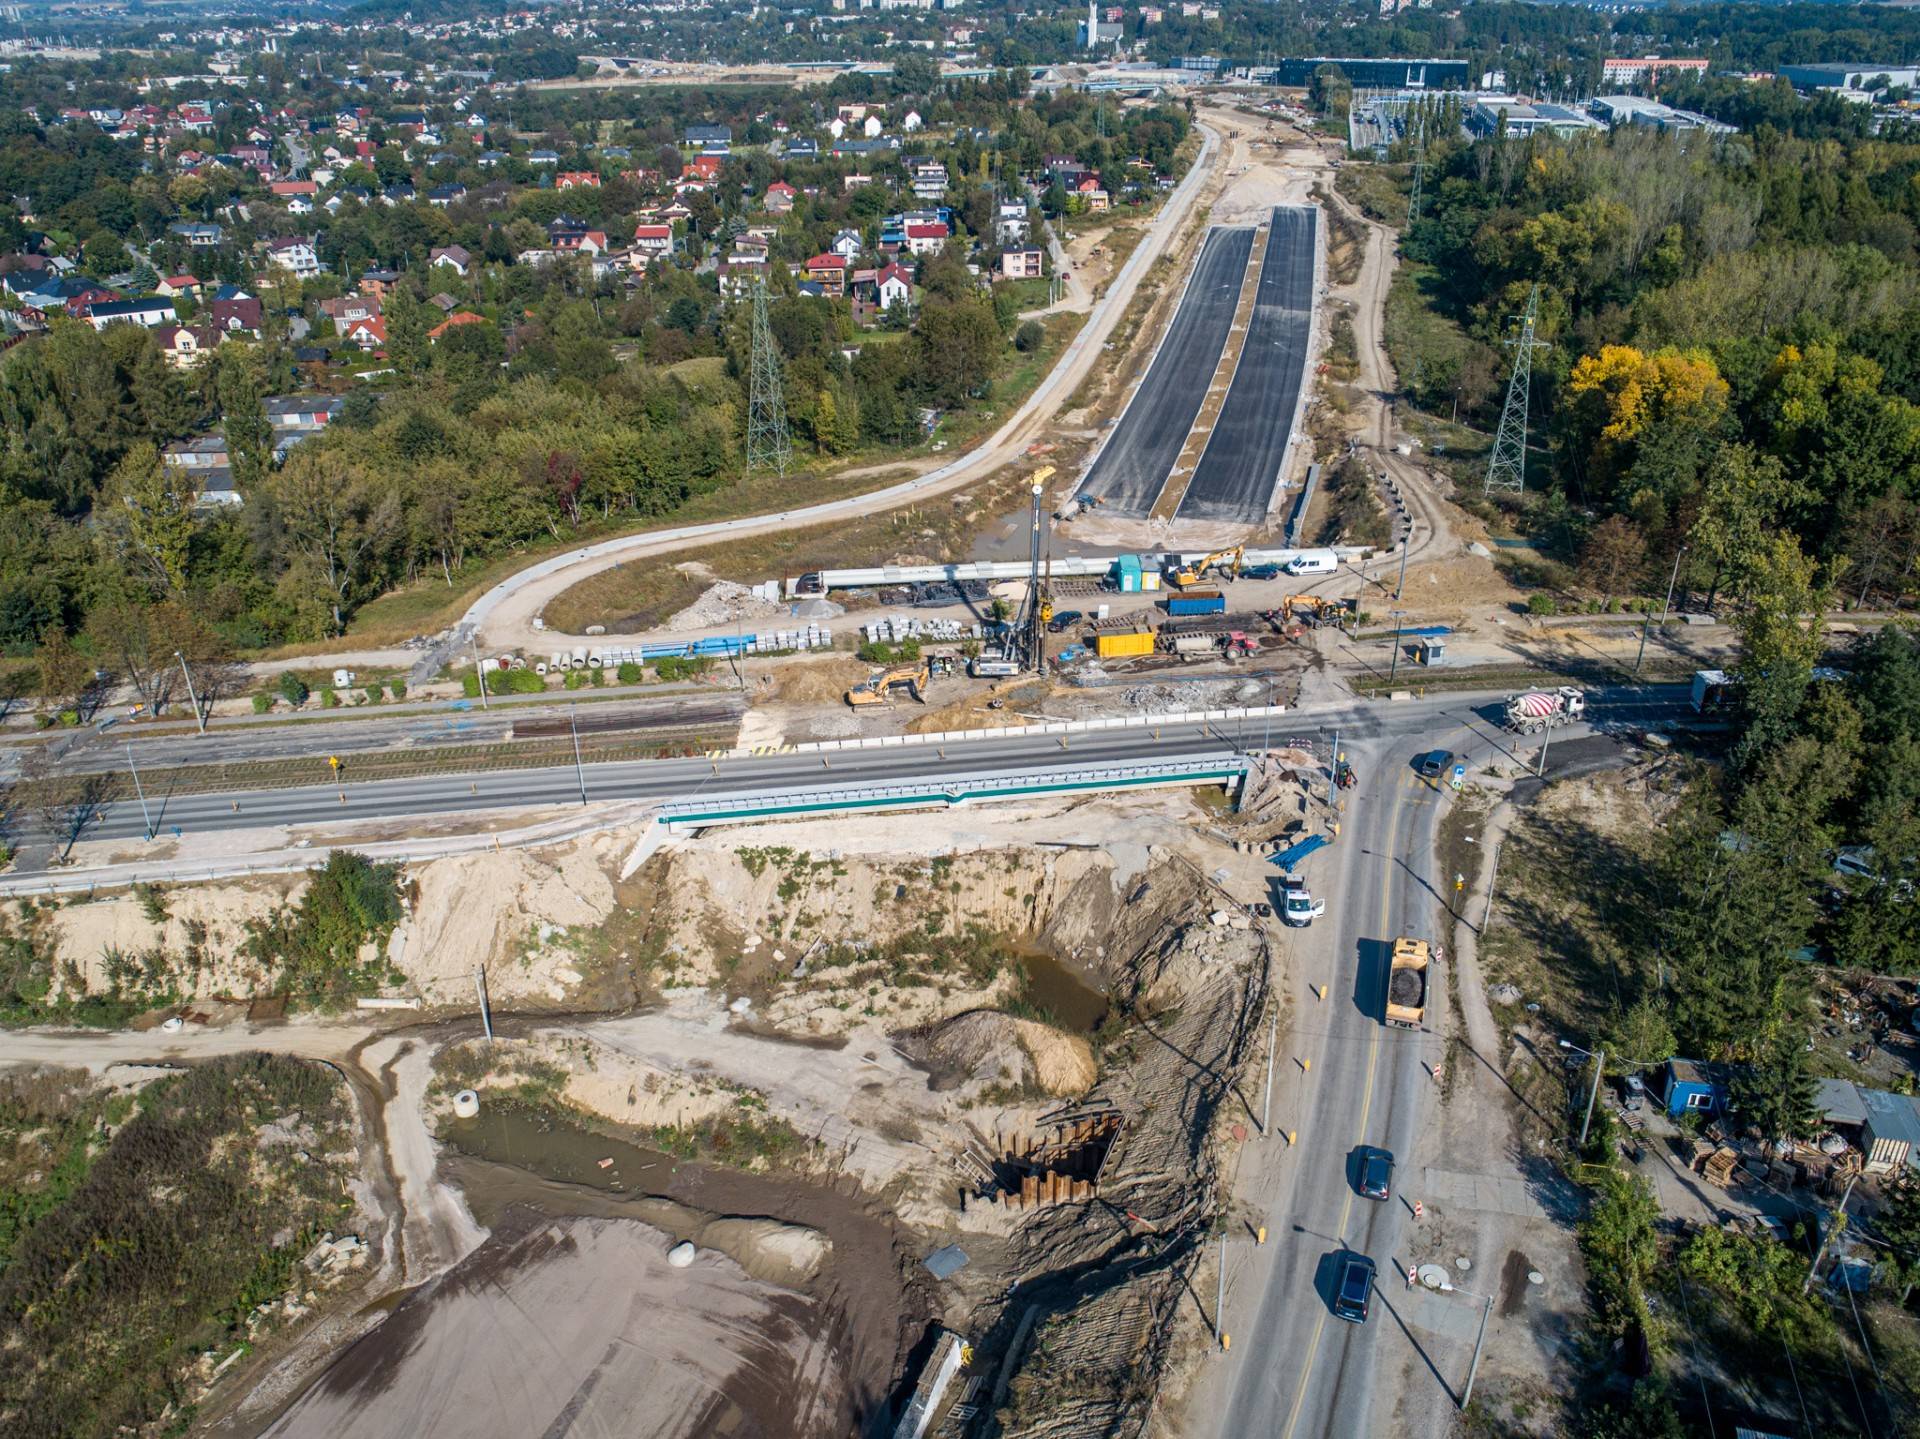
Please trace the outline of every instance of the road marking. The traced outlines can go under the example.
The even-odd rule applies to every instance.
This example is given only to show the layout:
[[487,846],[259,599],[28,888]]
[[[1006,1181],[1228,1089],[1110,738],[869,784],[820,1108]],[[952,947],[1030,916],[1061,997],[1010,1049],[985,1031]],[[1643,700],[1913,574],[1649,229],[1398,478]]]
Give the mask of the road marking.
[[[1317,1318],[1308,1349],[1307,1359],[1282,1439],[1291,1439],[1303,1406],[1306,1390],[1314,1368],[1327,1317],[1323,1306]],[[1364,1143],[1381,1047],[1381,1029],[1375,1026],[1370,1044],[1367,1076],[1358,1128],[1352,1144]],[[1354,1199],[1353,1190],[1348,1185],[1337,1231],[1339,1241],[1344,1247]],[[1389,929],[1391,882],[1381,887],[1380,933],[1386,934]],[[1397,791],[1389,815],[1387,833],[1389,845],[1397,843],[1397,826],[1402,803]]]

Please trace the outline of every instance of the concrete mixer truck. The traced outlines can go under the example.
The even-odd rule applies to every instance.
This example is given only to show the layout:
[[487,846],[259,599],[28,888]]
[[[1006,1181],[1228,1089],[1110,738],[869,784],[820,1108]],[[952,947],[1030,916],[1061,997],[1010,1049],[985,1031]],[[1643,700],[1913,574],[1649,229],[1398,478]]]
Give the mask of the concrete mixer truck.
[[1532,734],[1549,730],[1580,719],[1584,715],[1585,701],[1583,692],[1576,687],[1564,686],[1553,691],[1537,690],[1514,695],[1505,703],[1504,720],[1507,729],[1518,734]]

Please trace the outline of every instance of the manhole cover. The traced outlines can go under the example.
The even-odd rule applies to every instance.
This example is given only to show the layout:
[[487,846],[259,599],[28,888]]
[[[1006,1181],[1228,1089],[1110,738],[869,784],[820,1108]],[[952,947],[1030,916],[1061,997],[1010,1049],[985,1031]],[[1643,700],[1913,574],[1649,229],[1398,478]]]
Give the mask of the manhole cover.
[[1444,1266],[1435,1264],[1420,1265],[1416,1272],[1419,1282],[1428,1289],[1449,1292],[1453,1288],[1450,1277]]
[[1527,1276],[1528,1281],[1530,1285],[1538,1286],[1544,1283],[1544,1275],[1540,1272],[1536,1270],[1530,1270]]
[[1455,1262],[1455,1268],[1464,1273],[1471,1270],[1472,1266],[1472,1261],[1467,1257],[1462,1256],[1457,1258]]

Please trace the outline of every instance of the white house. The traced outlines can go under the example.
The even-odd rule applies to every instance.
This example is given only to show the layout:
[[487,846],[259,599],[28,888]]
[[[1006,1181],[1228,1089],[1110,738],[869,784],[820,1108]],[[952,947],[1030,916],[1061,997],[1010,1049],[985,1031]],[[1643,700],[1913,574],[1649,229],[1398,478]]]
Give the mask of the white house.
[[269,241],[267,247],[267,262],[274,267],[292,274],[296,278],[305,279],[322,273],[323,268],[311,240],[293,237],[284,237]]

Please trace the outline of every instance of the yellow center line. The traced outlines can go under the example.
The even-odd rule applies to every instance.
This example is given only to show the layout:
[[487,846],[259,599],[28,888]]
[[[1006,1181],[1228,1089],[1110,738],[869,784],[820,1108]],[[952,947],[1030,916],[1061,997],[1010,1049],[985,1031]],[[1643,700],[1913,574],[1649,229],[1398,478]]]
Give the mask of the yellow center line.
[[[1290,1439],[1298,1422],[1323,1335],[1327,1316],[1323,1307],[1317,1318],[1308,1349],[1307,1359],[1282,1439]],[[1365,1140],[1381,1045],[1381,1030],[1376,1026],[1370,1042],[1367,1074],[1358,1126],[1353,1142],[1356,1146]],[[1389,871],[1387,881],[1381,887],[1380,933],[1384,936],[1389,932],[1391,918],[1390,897],[1393,890],[1392,871],[1393,853],[1386,855]],[[1402,807],[1402,791],[1395,790],[1386,833],[1389,847],[1397,846],[1399,813]],[[1337,1233],[1338,1242],[1345,1244],[1354,1196],[1351,1186],[1347,1186]]]

